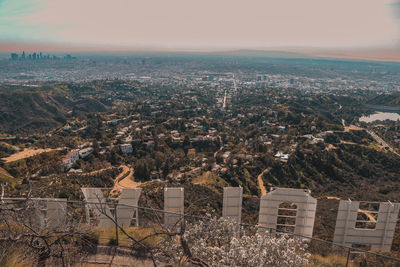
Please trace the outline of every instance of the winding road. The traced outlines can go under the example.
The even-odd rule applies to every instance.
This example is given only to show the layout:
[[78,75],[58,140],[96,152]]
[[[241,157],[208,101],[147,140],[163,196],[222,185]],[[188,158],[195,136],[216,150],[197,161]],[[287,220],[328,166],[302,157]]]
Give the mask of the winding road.
[[127,167],[129,166],[122,165],[122,172],[115,178],[113,190],[111,191],[119,191],[125,188],[134,188],[138,187],[143,183],[139,182],[135,182],[134,179],[133,175],[135,170],[131,167]]

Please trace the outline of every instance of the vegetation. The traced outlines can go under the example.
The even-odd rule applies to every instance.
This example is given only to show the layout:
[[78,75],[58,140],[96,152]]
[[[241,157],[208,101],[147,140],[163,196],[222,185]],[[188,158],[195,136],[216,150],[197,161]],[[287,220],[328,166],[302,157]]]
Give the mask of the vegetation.
[[[135,73],[139,81],[110,79],[75,82],[42,83],[34,87],[0,84],[0,158],[4,158],[24,149],[51,148],[56,150],[13,161],[0,162],[0,180],[6,196],[58,197],[73,200],[82,200],[81,187],[117,188],[121,179],[130,176],[142,190],[138,205],[160,209],[163,207],[163,188],[168,187],[185,187],[185,211],[192,215],[221,214],[223,186],[242,186],[244,195],[242,222],[256,224],[258,218],[259,200],[263,187],[286,187],[311,189],[313,196],[319,198],[314,232],[317,237],[332,241],[338,198],[359,200],[396,201],[400,199],[399,175],[400,158],[396,153],[400,152],[400,122],[359,123],[358,117],[375,112],[374,105],[398,107],[398,94],[362,89],[377,85],[377,81],[365,82],[366,77],[373,79],[398,79],[398,66],[384,67],[380,64],[345,62],[326,63],[322,60],[309,61],[299,60],[294,61],[278,59],[214,57],[198,60],[182,56],[172,59],[148,56],[135,62],[125,59],[130,73]],[[245,235],[226,241],[223,247],[216,248],[211,244],[201,244],[192,239],[195,257],[207,258],[211,265],[219,264],[213,259],[223,260],[226,265],[240,265],[228,257],[242,247],[252,250],[255,242],[275,248],[274,242],[290,245],[288,240],[267,236],[251,239]],[[173,249],[171,262],[177,263],[188,258],[167,237],[163,241]],[[323,264],[333,260],[342,265],[342,258],[325,255],[309,260]],[[73,158],[71,165],[66,164],[73,151],[93,151],[88,155]],[[301,262],[296,256],[301,248],[297,247],[296,251],[283,249],[295,263]],[[249,265],[261,265],[257,260],[240,255],[241,260]],[[138,240],[143,236],[140,231],[130,229],[129,233]],[[400,234],[397,229],[393,250],[400,247]],[[255,80],[255,74],[269,72],[264,81]],[[212,232],[207,226],[191,224],[192,228]],[[390,147],[378,141],[371,131],[386,140]],[[103,233],[113,245],[116,240],[110,233]],[[144,222],[150,222],[148,214],[142,213]],[[268,256],[271,251],[253,250]],[[156,79],[138,78],[152,74]],[[164,72],[167,65],[174,75]],[[153,248],[152,244],[145,244],[145,248]],[[216,242],[212,235],[204,235]],[[151,242],[160,242],[160,236]],[[11,253],[6,260],[12,261]],[[293,78],[292,72],[300,75]]]
[[179,242],[172,236],[166,236],[158,247],[162,249],[155,255],[172,265],[199,262],[206,266],[304,266],[308,264],[310,255],[306,252],[307,244],[298,238],[289,237],[285,235],[272,235],[267,233],[259,232],[254,233],[255,229],[253,229],[248,232],[243,229],[239,232],[237,224],[233,222],[222,218],[218,219],[213,218],[209,221],[201,221],[194,224],[190,224],[185,227],[185,231]]
[[400,107],[400,93],[396,92],[391,93],[383,94],[376,96],[374,96],[367,100],[366,103],[372,105],[376,105],[394,107]]
[[64,93],[60,93],[51,88],[44,87],[33,91],[28,89],[15,90],[11,91],[0,91],[0,106],[2,107],[0,111],[0,132],[17,133],[42,133],[62,125],[70,118],[75,116],[80,117],[85,117],[87,113],[94,112],[103,112],[108,109],[105,105],[94,99],[80,99],[75,101],[69,97]]
[[[82,256],[90,252],[98,243],[97,238],[93,230],[86,226],[74,223],[51,225],[44,228],[38,221],[32,220],[38,216],[37,211],[39,210],[38,203],[34,201],[28,200],[25,202],[6,205],[2,205],[0,215],[0,239],[1,243],[0,248],[0,262],[5,266],[15,264],[15,266],[21,265],[42,267],[52,265],[65,266],[69,266],[75,263]],[[16,248],[16,250],[10,250]]]
[[[358,145],[339,144],[336,149],[326,150],[320,150],[316,148],[305,154],[300,146],[286,164],[275,164],[270,171],[264,175],[264,181],[268,186],[302,188],[310,188],[316,196],[335,196],[345,198],[350,195],[357,200],[363,200],[378,201],[384,199],[399,199],[398,189],[397,191],[399,181],[398,172],[398,164],[399,160],[397,156],[370,148]],[[381,179],[376,179],[376,177],[381,177]]]

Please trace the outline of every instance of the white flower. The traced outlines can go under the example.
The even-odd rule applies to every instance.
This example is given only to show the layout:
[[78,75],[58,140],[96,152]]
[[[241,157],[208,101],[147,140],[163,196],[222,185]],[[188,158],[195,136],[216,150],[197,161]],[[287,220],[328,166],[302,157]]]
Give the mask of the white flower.
[[[256,228],[248,229],[239,229],[235,222],[222,218],[212,218],[209,220],[187,225],[184,237],[187,242],[194,257],[199,258],[206,262],[211,266],[280,266],[303,266],[307,265],[310,254],[305,252],[307,245],[302,239],[280,234],[270,234],[267,232],[258,232]],[[157,258],[161,261],[169,261],[171,264],[178,263],[183,256],[183,251],[177,239],[166,236],[159,244],[160,252],[156,253]],[[168,258],[164,257],[168,254]]]

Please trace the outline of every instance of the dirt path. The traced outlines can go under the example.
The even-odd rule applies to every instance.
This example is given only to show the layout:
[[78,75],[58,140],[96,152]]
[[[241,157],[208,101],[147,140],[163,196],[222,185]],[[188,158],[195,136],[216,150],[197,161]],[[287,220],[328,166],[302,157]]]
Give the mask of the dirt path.
[[350,130],[361,131],[366,129],[353,125],[349,125],[351,126],[347,126],[343,127],[345,128],[344,132],[349,132]]
[[346,141],[345,141],[341,140],[341,143],[344,144],[358,145],[360,145],[354,142]]
[[134,188],[138,187],[143,183],[139,182],[135,182],[134,179],[133,175],[134,171],[133,168],[123,165],[122,166],[122,171],[115,179],[115,181],[114,186],[112,191],[119,191],[123,189],[124,188]]
[[359,209],[358,208],[358,212],[362,212],[363,213],[368,217],[371,222],[376,222],[376,220],[374,216],[369,212],[365,210]]
[[267,191],[264,185],[264,183],[262,179],[263,175],[271,170],[270,166],[269,168],[266,169],[259,174],[257,178],[259,187],[261,191],[261,196],[263,196],[267,194]]
[[5,161],[5,163],[7,163],[23,159],[31,157],[42,153],[60,150],[62,150],[65,148],[60,148],[52,149],[48,148],[50,149],[24,149],[23,151],[19,152],[13,154],[8,157],[3,158],[1,159]]
[[[115,179],[114,181],[114,185],[112,191],[120,191],[124,188],[134,188],[138,187],[142,184],[144,183],[140,182],[135,182],[133,176],[134,171],[133,168],[123,165],[121,165],[122,171]],[[110,167],[106,168],[90,172],[82,173],[74,173],[74,175],[83,175],[81,176],[89,175],[93,175],[113,168],[114,167]]]
[[326,198],[328,199],[341,200],[340,198],[332,196],[327,196]]
[[[89,172],[82,172],[72,173],[74,175],[79,175],[83,176],[88,175],[94,175],[105,171],[113,168],[115,167],[108,167],[106,168],[105,168]],[[67,176],[70,175],[72,174],[70,173],[67,173]]]

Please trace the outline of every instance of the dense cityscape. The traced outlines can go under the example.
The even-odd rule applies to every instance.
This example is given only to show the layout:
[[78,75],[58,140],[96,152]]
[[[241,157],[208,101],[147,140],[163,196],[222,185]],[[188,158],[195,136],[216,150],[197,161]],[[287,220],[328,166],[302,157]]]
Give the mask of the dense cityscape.
[[257,0],[248,1],[126,0],[65,1],[0,0],[0,267],[95,267],[99,266],[190,267],[400,267],[400,0],[358,1],[291,1]]
[[[398,173],[400,146],[398,104],[400,100],[398,76],[394,75],[399,65],[369,62],[357,63],[356,75],[343,76],[341,72],[354,66],[355,62],[341,61],[294,59],[223,57],[144,55],[131,55],[97,59],[94,67],[99,75],[106,75],[101,70],[117,66],[108,79],[87,76],[84,80],[79,79],[83,73],[77,73],[76,81],[72,78],[74,67],[67,62],[58,62],[59,69],[50,70],[54,62],[47,61],[36,67],[37,77],[28,79],[21,74],[13,79],[2,77],[1,92],[1,136],[2,180],[7,181],[6,196],[25,196],[29,192],[37,197],[53,197],[74,200],[81,199],[80,187],[101,187],[117,189],[139,186],[145,192],[139,203],[157,205],[155,197],[165,186],[183,186],[187,191],[202,197],[216,199],[226,186],[243,188],[245,214],[242,221],[255,224],[258,211],[257,198],[275,187],[307,188],[320,200],[316,216],[320,219],[314,232],[314,237],[331,239],[333,232],[321,230],[323,226],[333,229],[334,213],[331,208],[340,198],[374,201],[400,201]],[[8,73],[23,71],[29,63],[8,61],[4,64],[14,64]],[[69,82],[49,78],[44,80],[39,76],[50,75],[64,78],[59,72],[67,73]],[[75,60],[81,62],[93,62],[94,58],[81,56]],[[393,246],[397,250],[400,234],[397,230]],[[212,210],[218,212],[220,205],[217,200]],[[122,74],[127,65],[132,70],[128,73]],[[275,67],[271,72],[268,67],[272,61]],[[378,116],[378,120],[369,121],[370,116]],[[199,203],[198,210],[208,208]],[[319,72],[310,72],[317,67]]]

